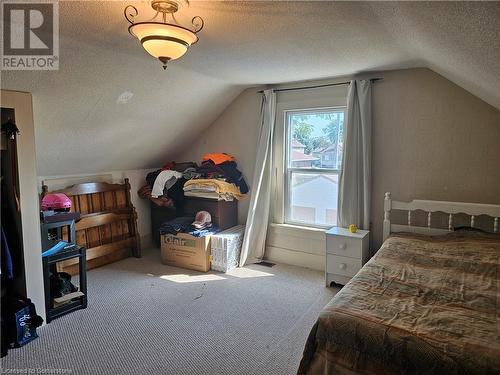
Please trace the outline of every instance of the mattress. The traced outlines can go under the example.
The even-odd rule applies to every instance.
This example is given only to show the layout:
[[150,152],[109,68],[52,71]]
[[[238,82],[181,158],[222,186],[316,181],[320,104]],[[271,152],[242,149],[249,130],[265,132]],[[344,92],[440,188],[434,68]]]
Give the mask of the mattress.
[[322,311],[308,338],[298,373],[307,374],[500,374],[500,350],[499,327],[500,307],[499,278],[500,236],[469,232],[455,233],[435,237],[410,234],[393,235],[385,241],[380,250]]

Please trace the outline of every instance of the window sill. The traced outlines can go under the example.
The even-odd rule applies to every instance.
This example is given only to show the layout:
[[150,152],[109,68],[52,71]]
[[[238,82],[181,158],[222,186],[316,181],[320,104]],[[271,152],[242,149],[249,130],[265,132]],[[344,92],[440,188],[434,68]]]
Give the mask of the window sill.
[[293,224],[269,223],[271,227],[280,228],[291,229],[304,230],[314,232],[320,232],[324,233],[331,228],[322,228],[314,227],[304,226]]
[[322,240],[326,237],[325,232],[329,229],[323,228],[318,228],[303,226],[288,224],[271,223],[269,226],[269,230],[276,234],[281,235],[288,236],[292,236],[314,240]]

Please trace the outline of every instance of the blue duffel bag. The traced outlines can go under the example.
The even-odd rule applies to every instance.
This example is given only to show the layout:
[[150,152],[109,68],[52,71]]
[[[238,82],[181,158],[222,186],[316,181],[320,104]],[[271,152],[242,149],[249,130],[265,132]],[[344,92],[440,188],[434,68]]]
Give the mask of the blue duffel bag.
[[22,297],[6,297],[2,302],[2,318],[5,331],[2,334],[7,336],[5,338],[9,347],[14,348],[24,346],[38,337],[36,330],[43,323],[43,319],[37,315],[35,306],[30,299]]

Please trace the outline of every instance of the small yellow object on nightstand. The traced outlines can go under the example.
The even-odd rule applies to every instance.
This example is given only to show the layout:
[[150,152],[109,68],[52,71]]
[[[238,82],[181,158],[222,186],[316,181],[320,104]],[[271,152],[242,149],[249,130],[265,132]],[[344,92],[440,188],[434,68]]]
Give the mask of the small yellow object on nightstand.
[[356,233],[358,229],[356,225],[354,224],[350,224],[348,228],[348,230],[352,233]]

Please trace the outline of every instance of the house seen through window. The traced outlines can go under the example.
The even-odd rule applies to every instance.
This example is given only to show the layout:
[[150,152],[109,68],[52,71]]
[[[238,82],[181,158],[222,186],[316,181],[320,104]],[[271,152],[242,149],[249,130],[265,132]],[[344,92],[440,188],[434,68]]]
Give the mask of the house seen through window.
[[286,111],[286,122],[287,142],[285,184],[286,192],[285,222],[291,224],[300,224],[323,227],[336,225],[337,209],[338,181],[342,160],[344,114],[344,107],[327,109],[292,111]]

